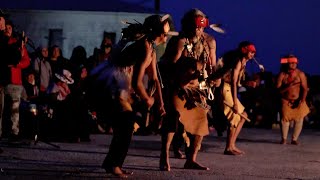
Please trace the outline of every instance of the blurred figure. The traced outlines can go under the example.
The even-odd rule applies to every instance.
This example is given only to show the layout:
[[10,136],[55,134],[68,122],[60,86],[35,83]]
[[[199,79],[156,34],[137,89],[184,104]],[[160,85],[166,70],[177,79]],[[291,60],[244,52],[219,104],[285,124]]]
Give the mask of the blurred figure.
[[53,113],[54,123],[54,127],[50,127],[50,130],[53,131],[52,134],[58,140],[76,142],[78,141],[73,136],[72,138],[74,127],[70,124],[72,106],[71,108],[70,95],[71,91],[69,85],[74,83],[71,72],[65,69],[55,74],[54,78],[48,88],[49,106],[53,107]]
[[[128,46],[119,46],[112,54],[109,60],[100,64],[97,68],[93,70],[92,75],[97,77],[97,81],[94,87],[95,94],[99,94],[99,99],[103,101],[98,106],[104,110],[96,113],[105,113],[107,118],[111,119],[113,131],[113,136],[108,153],[102,165],[107,173],[111,173],[119,177],[124,178],[133,173],[122,170],[122,166],[126,157],[133,133],[134,129],[134,125],[138,118],[135,109],[133,105],[135,97],[139,97],[143,103],[148,108],[152,107],[155,103],[161,112],[165,113],[163,105],[161,90],[159,80],[157,75],[156,60],[156,54],[155,47],[166,42],[170,27],[167,20],[168,14],[162,17],[158,15],[152,15],[146,18],[140,29],[141,37]],[[155,95],[148,94],[143,82],[144,74],[147,74],[150,81],[153,81],[155,85]]]
[[60,47],[56,45],[53,45],[49,50],[49,62],[51,67],[52,73],[52,74],[59,73],[65,69],[70,70],[69,64],[68,63],[68,59],[67,59],[62,56],[62,52]]
[[87,58],[87,54],[85,48],[82,46],[78,46],[73,49],[72,54],[70,58],[70,63],[72,67],[72,71],[74,82],[70,87],[71,92],[70,97],[72,115],[69,120],[73,126],[73,132],[70,134],[79,142],[86,142],[90,141],[90,126],[88,110],[89,110],[88,103],[86,97],[87,92],[89,87],[88,81],[88,77]]
[[106,37],[105,36],[101,43],[100,48],[100,52],[98,57],[98,61],[97,64],[99,64],[104,61],[108,60],[112,50],[112,42],[110,38]]
[[290,122],[294,121],[294,131],[292,137],[291,144],[297,145],[299,144],[298,139],[302,129],[304,117],[310,112],[309,108],[306,103],[306,99],[308,91],[307,79],[304,72],[297,68],[298,60],[294,55],[289,55],[282,58],[281,59],[282,68],[278,76],[276,86],[279,90],[281,95],[281,102],[282,106],[281,111],[281,132],[282,138],[280,144],[287,144],[287,139],[290,123]]
[[42,45],[38,47],[37,52],[38,50],[37,56],[34,60],[33,65],[33,69],[34,69],[36,73],[36,77],[40,88],[40,93],[41,95],[45,95],[50,82],[52,77],[52,71],[51,66],[48,60],[48,48],[45,46]]
[[6,79],[5,86],[5,107],[8,108],[8,115],[11,122],[10,128],[9,139],[15,141],[19,139],[19,108],[21,100],[22,90],[23,92],[22,77],[22,70],[28,67],[30,63],[30,59],[25,45],[27,38],[23,34],[20,38],[13,37],[13,30],[14,26],[11,21],[7,21],[5,27],[5,34],[9,39],[7,44],[12,45],[15,50],[13,51],[19,51],[20,58],[17,58],[18,61],[11,61],[6,72],[1,72],[9,74],[4,75]]

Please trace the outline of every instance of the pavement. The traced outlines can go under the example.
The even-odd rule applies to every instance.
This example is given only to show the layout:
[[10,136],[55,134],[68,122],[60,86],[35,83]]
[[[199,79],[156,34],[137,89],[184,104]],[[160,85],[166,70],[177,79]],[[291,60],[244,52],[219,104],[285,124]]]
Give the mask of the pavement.
[[[246,128],[239,134],[238,147],[246,152],[246,155],[237,156],[223,155],[226,137],[217,137],[215,131],[205,138],[198,156],[198,161],[204,165],[210,167],[209,171],[183,169],[185,160],[171,158],[171,172],[167,172],[159,171],[160,135],[140,136],[134,136],[123,168],[135,172],[128,179],[229,179],[227,180],[240,179],[250,180],[265,179],[320,179],[320,130],[303,129],[300,139],[301,145],[280,145],[280,131],[272,129],[256,129]],[[0,147],[3,151],[0,155],[0,179],[93,179],[112,179],[117,178],[110,174],[106,174],[100,167],[103,160],[106,155],[112,136],[110,135],[95,134],[91,136],[91,142],[71,143],[52,143],[61,147],[57,148],[41,141],[36,144],[29,142],[25,142],[17,144],[9,144],[4,140],[0,141]]]

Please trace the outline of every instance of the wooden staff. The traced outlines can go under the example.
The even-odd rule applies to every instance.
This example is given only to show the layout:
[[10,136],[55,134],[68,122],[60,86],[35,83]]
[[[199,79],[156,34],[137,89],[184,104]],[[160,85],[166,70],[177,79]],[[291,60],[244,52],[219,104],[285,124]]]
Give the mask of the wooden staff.
[[[246,121],[251,122],[251,120],[247,117],[240,113],[238,113],[238,115],[246,120]],[[225,101],[224,100],[224,104],[229,107],[232,108],[234,107],[227,102]]]

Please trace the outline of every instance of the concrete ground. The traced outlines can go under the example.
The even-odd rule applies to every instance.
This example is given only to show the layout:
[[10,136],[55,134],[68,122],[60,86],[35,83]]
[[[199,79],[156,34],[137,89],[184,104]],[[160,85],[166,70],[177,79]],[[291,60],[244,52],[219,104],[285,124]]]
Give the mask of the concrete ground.
[[[198,161],[207,166],[210,167],[210,171],[188,170],[183,169],[185,160],[171,158],[171,172],[165,172],[159,171],[160,137],[156,135],[146,136],[134,136],[126,161],[124,165],[124,169],[135,171],[133,175],[128,178],[133,179],[245,179],[253,180],[260,179],[320,179],[320,131],[304,129],[300,138],[301,145],[297,146],[293,145],[279,145],[280,135],[279,130],[263,129],[243,129],[239,137],[238,146],[247,153],[241,156],[233,156],[223,155],[226,137],[217,137],[215,132],[204,138],[204,140],[201,151],[198,156]],[[60,150],[40,141],[36,146],[33,143],[9,144],[3,140],[0,143],[0,147],[4,152],[0,154],[0,179],[112,179],[116,177],[106,173],[100,167],[103,160],[106,155],[112,136],[98,134],[91,136],[92,141],[87,143],[53,143],[60,146]]]

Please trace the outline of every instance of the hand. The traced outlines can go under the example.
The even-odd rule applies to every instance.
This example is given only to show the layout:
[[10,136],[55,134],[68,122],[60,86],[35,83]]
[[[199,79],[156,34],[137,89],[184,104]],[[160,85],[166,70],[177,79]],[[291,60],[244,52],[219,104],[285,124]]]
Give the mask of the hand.
[[234,104],[233,109],[235,114],[238,114],[238,105],[236,104]]
[[159,108],[159,112],[160,116],[164,116],[166,113],[164,106],[162,106]]
[[149,97],[146,101],[146,102],[148,109],[152,107],[154,103],[154,101],[155,101],[153,97]]

